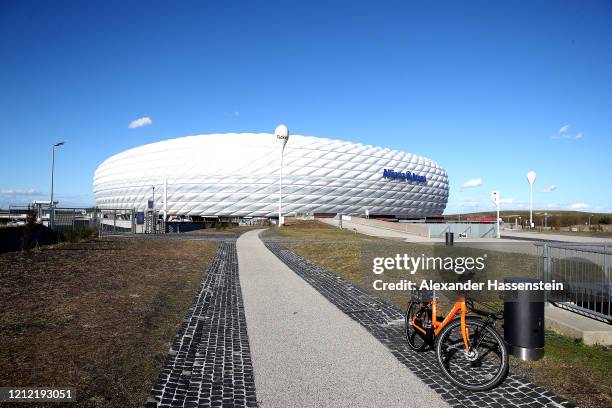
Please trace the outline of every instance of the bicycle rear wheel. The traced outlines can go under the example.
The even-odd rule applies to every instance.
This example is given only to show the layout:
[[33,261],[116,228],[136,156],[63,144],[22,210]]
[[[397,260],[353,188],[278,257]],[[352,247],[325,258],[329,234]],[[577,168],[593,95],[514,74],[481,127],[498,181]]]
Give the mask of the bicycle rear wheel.
[[[409,345],[414,351],[421,351],[425,350],[430,342],[429,336],[432,318],[432,309],[418,302],[411,302],[408,307],[405,316],[405,335]],[[415,324],[420,328],[424,328],[426,333],[421,332],[413,325]]]
[[481,391],[488,390],[497,386],[505,379],[508,373],[509,366],[507,350],[503,339],[492,324],[476,318],[467,318],[466,323],[471,351],[466,352],[462,335],[460,319],[455,319],[440,332],[435,345],[435,349],[438,362],[445,376],[456,385],[464,389],[475,391]]

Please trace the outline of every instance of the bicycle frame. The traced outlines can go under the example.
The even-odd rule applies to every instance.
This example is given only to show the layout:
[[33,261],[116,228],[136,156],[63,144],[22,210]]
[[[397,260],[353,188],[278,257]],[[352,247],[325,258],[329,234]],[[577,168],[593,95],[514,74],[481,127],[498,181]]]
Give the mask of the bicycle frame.
[[[462,297],[456,301],[448,315],[444,318],[442,322],[438,322],[437,315],[437,300],[434,298],[430,303],[432,310],[432,324],[434,336],[437,336],[444,327],[460,312],[461,326],[461,331],[466,353],[470,351],[469,337],[468,329],[466,325],[467,306],[464,298]],[[427,331],[419,326],[415,323],[416,315],[411,322],[414,328],[426,335]]]

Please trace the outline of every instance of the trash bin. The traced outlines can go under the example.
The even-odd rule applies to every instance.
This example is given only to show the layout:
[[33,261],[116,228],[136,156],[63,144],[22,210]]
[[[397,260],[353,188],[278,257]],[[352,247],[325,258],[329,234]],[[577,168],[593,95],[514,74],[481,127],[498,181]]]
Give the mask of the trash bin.
[[446,246],[453,246],[454,244],[454,233],[452,232],[446,232],[445,235],[445,240]]
[[[535,290],[505,291],[503,296],[504,300],[504,337],[509,346],[510,353],[521,360],[540,360],[544,355],[544,295],[543,291]],[[537,283],[541,281],[537,279],[524,277],[509,277],[504,279],[504,283],[513,283],[530,282]]]

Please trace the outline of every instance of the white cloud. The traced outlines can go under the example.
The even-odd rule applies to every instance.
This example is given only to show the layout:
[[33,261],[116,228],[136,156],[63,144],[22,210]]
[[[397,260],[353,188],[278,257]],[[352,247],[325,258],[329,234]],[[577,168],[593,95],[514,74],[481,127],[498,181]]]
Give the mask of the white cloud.
[[45,194],[41,192],[33,189],[1,189],[0,191],[0,195],[4,196],[13,197],[28,197],[41,196]]
[[556,185],[552,185],[548,187],[547,187],[542,190],[543,193],[550,193],[556,191],[557,187]]
[[132,121],[128,126],[128,128],[132,129],[150,125],[153,123],[150,117],[142,117]]
[[590,205],[586,203],[580,202],[576,203],[574,203],[569,206],[570,209],[574,210],[578,210],[590,208]]
[[558,131],[556,135],[551,136],[551,139],[579,139],[583,138],[583,133],[581,132],[574,134],[569,133],[569,131],[570,125],[568,124],[563,126],[562,126]]
[[458,206],[461,207],[476,207],[480,205],[481,204],[478,200],[474,198],[470,198],[470,199],[461,200],[455,204]]
[[478,187],[478,186],[482,185],[483,182],[482,179],[473,179],[465,182],[461,187],[461,189],[468,188]]
[[505,204],[511,204],[515,202],[516,200],[515,198],[511,197],[507,198],[502,198],[500,201],[500,203]]

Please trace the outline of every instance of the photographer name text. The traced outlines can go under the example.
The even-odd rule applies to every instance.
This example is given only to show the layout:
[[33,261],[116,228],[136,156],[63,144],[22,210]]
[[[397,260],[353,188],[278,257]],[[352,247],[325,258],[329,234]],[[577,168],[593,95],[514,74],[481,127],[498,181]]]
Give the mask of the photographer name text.
[[480,291],[484,290],[497,291],[517,291],[534,290],[549,291],[547,290],[559,291],[563,290],[563,284],[554,280],[550,282],[506,282],[495,280],[489,280],[486,282],[474,282],[470,280],[463,282],[435,282],[431,280],[423,280],[419,283],[404,279],[396,282],[385,282],[382,280],[375,280],[373,283],[374,290],[381,291],[387,290],[392,291],[409,291],[417,289],[421,290],[438,291]]

